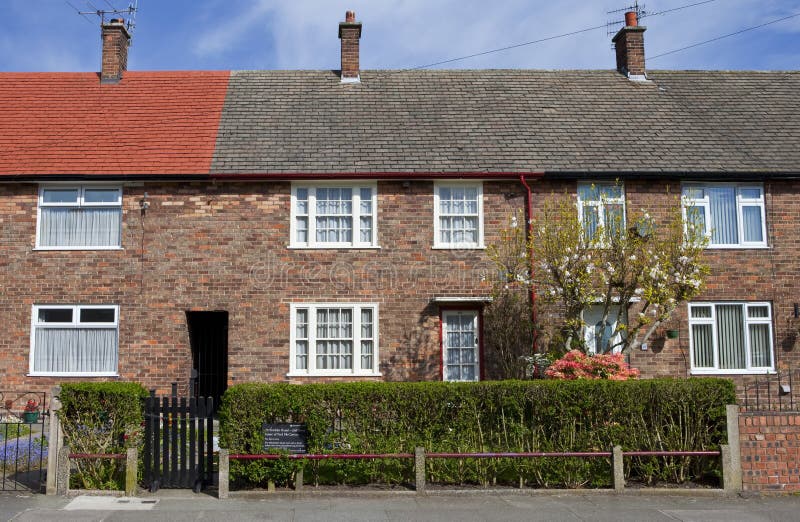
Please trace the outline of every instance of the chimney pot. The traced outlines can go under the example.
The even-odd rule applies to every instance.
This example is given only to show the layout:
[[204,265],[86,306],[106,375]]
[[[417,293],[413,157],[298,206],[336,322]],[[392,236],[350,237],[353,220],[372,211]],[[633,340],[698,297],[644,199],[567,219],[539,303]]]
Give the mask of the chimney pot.
[[355,21],[355,15],[354,11],[347,11],[344,22],[339,22],[339,37],[341,41],[341,83],[360,83],[359,44],[362,26],[360,22]]
[[103,24],[101,29],[102,49],[101,74],[100,72],[101,83],[118,83],[122,78],[123,73],[127,70],[127,61],[128,49],[130,42],[130,34],[121,19],[112,19],[109,23]]
[[634,11],[630,11],[625,13],[625,25],[629,27],[633,27],[638,26],[638,22],[637,13]]

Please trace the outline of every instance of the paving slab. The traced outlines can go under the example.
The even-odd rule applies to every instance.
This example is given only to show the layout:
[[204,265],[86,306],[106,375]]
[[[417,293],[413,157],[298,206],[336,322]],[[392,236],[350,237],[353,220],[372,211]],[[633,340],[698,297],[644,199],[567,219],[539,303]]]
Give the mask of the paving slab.
[[643,492],[618,494],[611,492],[552,492],[506,493],[473,491],[469,493],[423,495],[348,491],[338,494],[263,494],[220,500],[208,494],[196,494],[186,491],[163,490],[153,495],[147,494],[135,499],[112,497],[83,496],[75,498],[47,497],[40,495],[0,495],[0,521],[125,521],[170,522],[219,520],[224,522],[265,520],[274,521],[459,521],[650,521],[708,521],[713,522],[800,521],[800,497],[723,496],[685,493],[670,495],[662,493],[649,495]]

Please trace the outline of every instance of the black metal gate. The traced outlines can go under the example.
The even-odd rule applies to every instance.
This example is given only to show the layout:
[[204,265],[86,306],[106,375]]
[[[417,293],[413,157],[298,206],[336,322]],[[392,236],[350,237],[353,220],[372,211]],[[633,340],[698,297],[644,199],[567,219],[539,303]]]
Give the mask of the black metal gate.
[[41,392],[0,391],[0,491],[21,491],[40,492],[46,478],[47,456],[48,446],[46,438],[46,394]]
[[213,427],[213,398],[178,397],[174,383],[171,397],[156,397],[154,390],[146,400],[145,413],[144,480],[152,493],[161,488],[192,488],[197,493],[204,487],[214,483]]

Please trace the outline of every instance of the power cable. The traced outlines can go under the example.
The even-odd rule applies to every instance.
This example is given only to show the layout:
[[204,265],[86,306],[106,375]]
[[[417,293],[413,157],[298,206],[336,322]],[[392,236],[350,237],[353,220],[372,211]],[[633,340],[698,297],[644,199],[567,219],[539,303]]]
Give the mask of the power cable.
[[651,56],[647,57],[648,62],[658,58],[710,43],[760,28],[774,24],[800,16],[800,12],[794,14],[773,20],[757,25],[745,28],[740,30],[686,46]]

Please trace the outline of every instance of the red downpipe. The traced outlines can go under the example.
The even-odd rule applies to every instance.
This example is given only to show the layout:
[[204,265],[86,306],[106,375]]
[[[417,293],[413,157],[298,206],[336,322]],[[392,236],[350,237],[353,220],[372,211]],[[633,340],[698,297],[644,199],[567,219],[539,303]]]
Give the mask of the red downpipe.
[[531,282],[530,289],[531,315],[533,329],[532,350],[532,354],[535,354],[538,340],[538,333],[536,327],[537,321],[536,288],[533,282],[534,270],[533,232],[532,213],[533,209],[532,202],[532,191],[526,179],[525,175],[520,175],[519,179],[526,190],[527,218],[527,239],[529,244],[530,274],[529,273]]

